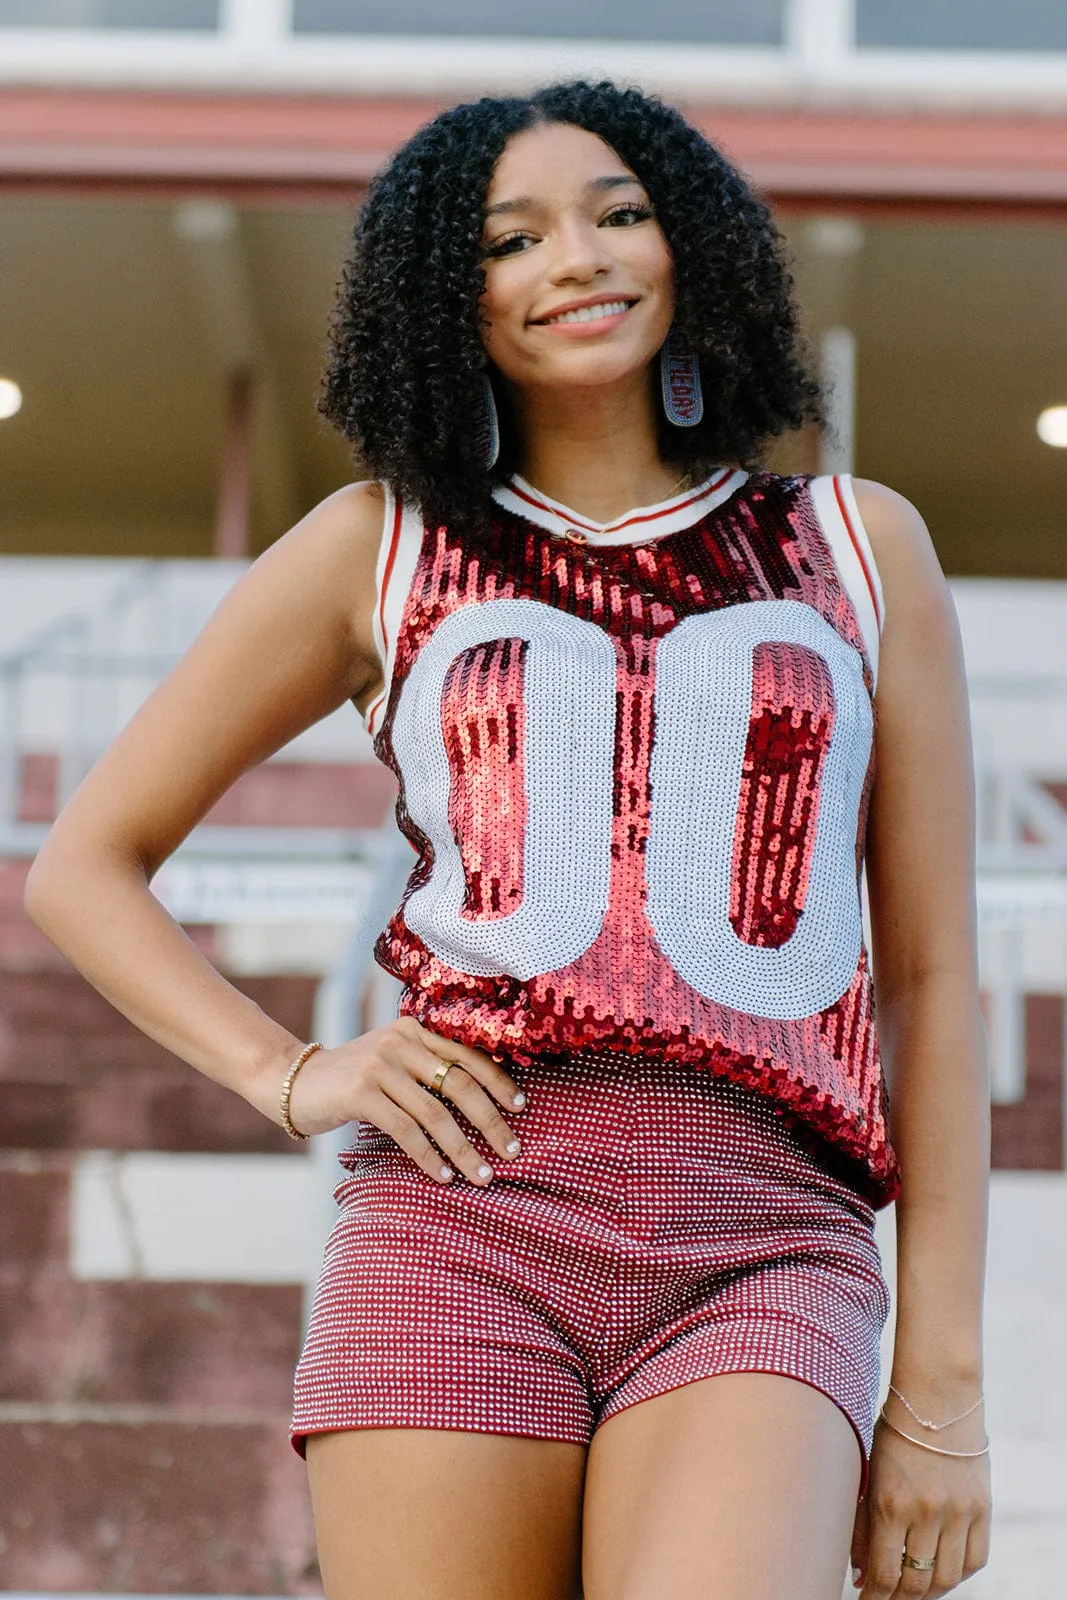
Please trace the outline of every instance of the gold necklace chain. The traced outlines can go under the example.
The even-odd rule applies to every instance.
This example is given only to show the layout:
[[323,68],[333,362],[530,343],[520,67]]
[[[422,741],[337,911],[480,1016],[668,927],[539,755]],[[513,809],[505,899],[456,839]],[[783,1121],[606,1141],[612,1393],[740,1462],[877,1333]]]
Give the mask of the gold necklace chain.
[[[688,469],[662,498],[660,503],[670,499],[678,493],[691,487],[692,469]],[[580,545],[589,544],[588,536],[580,530],[566,525],[562,531],[561,536],[570,542]],[[562,524],[567,520],[557,512],[553,513]]]

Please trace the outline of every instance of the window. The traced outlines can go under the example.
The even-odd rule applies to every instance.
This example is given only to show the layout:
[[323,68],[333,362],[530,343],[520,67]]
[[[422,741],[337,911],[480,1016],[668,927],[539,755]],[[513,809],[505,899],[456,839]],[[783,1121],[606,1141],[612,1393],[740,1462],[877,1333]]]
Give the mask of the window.
[[662,0],[653,8],[644,0],[589,0],[579,8],[570,0],[543,0],[535,7],[507,7],[498,0],[392,0],[384,7],[379,0],[295,0],[293,26],[296,33],[489,37],[526,37],[672,43],[740,44],[773,47],[782,45],[784,0],[750,0],[742,7],[733,0]]
[[0,0],[0,27],[39,27],[161,29],[216,31],[218,27],[219,0]]
[[1019,50],[1067,50],[1067,6],[1060,0],[982,0],[884,0],[857,0],[857,45],[905,48]]

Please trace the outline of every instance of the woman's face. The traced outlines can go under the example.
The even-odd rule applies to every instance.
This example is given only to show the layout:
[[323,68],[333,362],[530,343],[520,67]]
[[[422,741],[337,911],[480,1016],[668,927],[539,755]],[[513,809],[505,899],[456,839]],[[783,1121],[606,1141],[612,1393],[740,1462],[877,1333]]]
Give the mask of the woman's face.
[[537,125],[512,137],[496,163],[485,201],[482,258],[487,284],[481,303],[490,321],[482,336],[488,355],[501,374],[520,388],[581,388],[614,384],[645,371],[667,336],[675,312],[671,253],[642,184],[607,144],[589,132],[568,124]]

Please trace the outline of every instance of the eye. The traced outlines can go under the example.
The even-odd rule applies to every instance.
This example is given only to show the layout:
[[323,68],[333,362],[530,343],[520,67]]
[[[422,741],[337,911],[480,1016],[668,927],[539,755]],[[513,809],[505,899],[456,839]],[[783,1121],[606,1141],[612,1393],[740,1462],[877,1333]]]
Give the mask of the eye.
[[531,237],[528,233],[517,231],[498,238],[483,247],[483,257],[495,258],[506,256],[518,253],[518,248]]
[[628,202],[614,208],[606,214],[602,220],[604,224],[631,226],[635,223],[652,219],[655,214],[650,206],[642,203]]

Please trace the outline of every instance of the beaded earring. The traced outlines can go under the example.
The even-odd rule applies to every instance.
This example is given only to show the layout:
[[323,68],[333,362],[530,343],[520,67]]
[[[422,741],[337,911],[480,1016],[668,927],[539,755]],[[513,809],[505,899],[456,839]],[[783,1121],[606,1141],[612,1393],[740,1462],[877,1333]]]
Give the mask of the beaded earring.
[[499,457],[500,441],[499,419],[492,385],[487,375],[483,372],[480,376],[481,396],[475,421],[475,426],[479,449],[487,472],[493,467]]
[[684,331],[673,325],[660,351],[661,391],[665,413],[670,422],[681,427],[693,427],[701,421],[703,414],[703,399],[698,356]]

